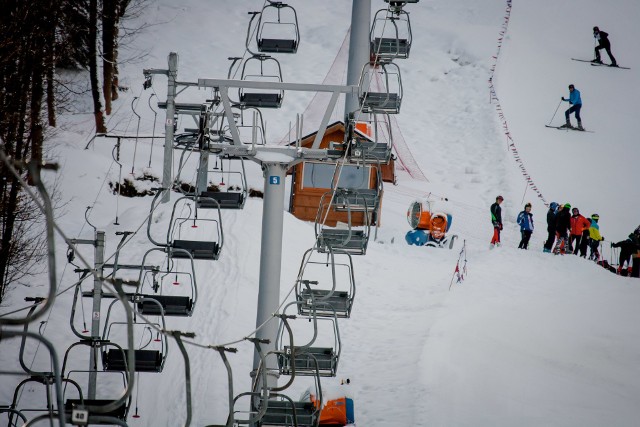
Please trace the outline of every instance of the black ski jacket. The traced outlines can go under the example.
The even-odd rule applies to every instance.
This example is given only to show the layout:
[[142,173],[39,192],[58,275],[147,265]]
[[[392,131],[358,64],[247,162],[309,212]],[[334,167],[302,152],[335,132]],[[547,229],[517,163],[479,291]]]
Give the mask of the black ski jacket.
[[548,224],[547,231],[550,232],[554,232],[556,228],[556,213],[553,209],[549,209],[547,215],[547,226]]
[[599,33],[594,33],[594,36],[598,42],[601,47],[610,46],[610,42],[608,38],[608,33],[607,33],[603,31],[599,31]]
[[495,203],[491,205],[490,209],[492,216],[492,222],[494,226],[497,226],[502,225],[501,213],[501,209],[500,205],[496,202]]
[[569,211],[564,207],[557,215],[556,222],[556,230],[561,237],[566,237],[570,228],[570,223],[571,215]]

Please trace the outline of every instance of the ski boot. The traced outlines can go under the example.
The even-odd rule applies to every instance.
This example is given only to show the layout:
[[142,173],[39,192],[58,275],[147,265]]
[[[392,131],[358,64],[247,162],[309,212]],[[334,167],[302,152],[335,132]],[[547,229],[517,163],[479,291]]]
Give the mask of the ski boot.
[[560,126],[560,128],[564,128],[571,129],[574,127],[571,124],[569,119],[567,119],[566,123]]
[[601,59],[597,58],[595,59],[590,62],[597,64],[602,64],[602,63]]
[[585,130],[582,125],[581,121],[578,121],[578,125],[577,125],[576,129],[580,131],[584,131]]

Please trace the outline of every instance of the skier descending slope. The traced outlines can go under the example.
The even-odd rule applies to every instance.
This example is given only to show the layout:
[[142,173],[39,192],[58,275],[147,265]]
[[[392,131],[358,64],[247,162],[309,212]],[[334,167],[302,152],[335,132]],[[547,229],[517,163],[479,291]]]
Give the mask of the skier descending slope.
[[570,121],[570,114],[574,112],[577,121],[577,125],[576,129],[583,131],[580,113],[582,106],[582,102],[581,98],[580,91],[576,89],[572,83],[568,86],[570,94],[568,99],[562,97],[561,100],[569,102],[571,105],[571,107],[565,111],[565,115],[566,123],[559,128],[573,128]]

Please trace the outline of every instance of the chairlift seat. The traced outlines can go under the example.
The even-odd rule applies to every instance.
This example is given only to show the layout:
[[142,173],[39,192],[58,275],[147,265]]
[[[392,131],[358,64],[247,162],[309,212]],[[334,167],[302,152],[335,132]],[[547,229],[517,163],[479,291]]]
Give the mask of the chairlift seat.
[[296,53],[297,49],[297,44],[296,40],[290,39],[278,39],[265,38],[258,40],[258,50],[263,53]]
[[377,113],[398,114],[400,110],[401,100],[397,93],[385,92],[364,92],[360,99],[363,114],[364,113]]
[[[312,315],[314,314],[318,317],[334,317],[334,313],[337,318],[349,318],[352,304],[352,299],[347,291],[336,291],[317,289],[311,289],[303,288],[298,297],[299,304],[298,309],[300,315]],[[315,308],[313,303],[315,301]]]
[[280,94],[276,93],[251,93],[243,92],[240,97],[240,102],[247,107],[266,108],[280,108],[282,102],[282,98]]
[[[286,375],[291,375],[293,366],[295,366],[295,374],[303,376],[314,376],[316,373],[323,377],[331,377],[336,375],[338,358],[333,349],[329,347],[294,347],[296,356],[292,358],[291,351],[290,347],[284,346],[285,354],[278,354],[278,362],[281,374]],[[292,367],[292,359],[294,360]]]
[[160,315],[161,313],[160,307],[161,306],[165,316],[191,316],[193,309],[193,301],[190,297],[184,296],[151,295],[150,295],[142,295],[142,298],[148,299],[152,299],[158,302],[160,306],[152,301],[139,301],[137,304],[138,311],[144,315]]
[[204,191],[199,195],[203,199],[198,198],[198,207],[207,209],[208,208],[217,208],[217,205],[206,198],[211,198],[217,201],[219,204],[220,209],[239,209],[243,208],[245,200],[245,196],[243,192],[218,192]]
[[333,204],[336,211],[345,211],[349,210],[353,212],[373,212],[378,208],[379,196],[378,189],[358,189],[356,190],[352,190],[336,192],[333,200]]
[[404,59],[409,57],[410,45],[407,39],[385,38],[375,38],[371,44],[372,54],[380,58],[391,60],[397,58]]
[[279,400],[271,399],[267,401],[267,408],[265,413],[259,423],[262,426],[294,426],[294,413],[293,409],[295,408],[296,420],[298,427],[312,427],[316,425],[318,412],[313,403],[309,401],[294,401],[292,406],[290,401],[286,400]]
[[317,240],[317,250],[324,253],[329,252],[329,248],[335,251],[348,253],[356,255],[365,255],[368,242],[368,236],[364,230],[334,229],[325,228],[321,230]]
[[[134,372],[162,372],[162,355],[160,351],[154,350],[134,350],[135,354],[135,361]],[[127,371],[126,361],[130,350],[126,349],[121,350],[113,348],[103,352],[103,367],[105,371]]]
[[389,144],[364,141],[359,141],[351,147],[349,159],[351,161],[378,164],[376,163],[388,164],[391,158],[391,148]]
[[172,258],[184,259],[188,259],[190,254],[193,259],[206,260],[217,260],[219,257],[220,248],[218,242],[207,241],[175,240],[172,242],[170,254]]
[[[82,400],[78,399],[67,399],[65,402],[65,412],[70,416],[74,407],[89,406],[106,406],[106,405],[114,402],[114,400],[104,399],[86,399]],[[128,408],[124,401],[122,404],[109,412],[99,413],[90,413],[90,415],[97,415],[105,417],[113,417],[125,421],[127,416]],[[113,425],[109,422],[96,422],[94,421],[90,424],[102,424]]]

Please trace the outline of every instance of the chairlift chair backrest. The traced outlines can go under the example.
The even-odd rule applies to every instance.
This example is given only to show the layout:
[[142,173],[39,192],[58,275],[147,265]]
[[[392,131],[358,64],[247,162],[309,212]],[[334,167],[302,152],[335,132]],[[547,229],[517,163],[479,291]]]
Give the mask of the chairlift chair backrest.
[[257,46],[259,51],[265,53],[296,53],[300,42],[300,35],[296,10],[292,6],[276,1],[269,1],[265,5],[262,10],[257,24],[256,39]]

